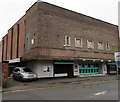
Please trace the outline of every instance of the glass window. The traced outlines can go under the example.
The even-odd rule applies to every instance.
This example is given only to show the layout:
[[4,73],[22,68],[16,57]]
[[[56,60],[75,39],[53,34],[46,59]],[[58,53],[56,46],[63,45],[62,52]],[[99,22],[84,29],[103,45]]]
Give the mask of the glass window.
[[78,47],[82,47],[83,46],[82,39],[80,38],[75,38],[75,46]]
[[84,68],[83,71],[82,69],[83,73],[85,73]]
[[87,40],[87,47],[90,48],[94,49],[94,41],[90,40]]
[[110,47],[108,43],[106,45],[106,49],[109,50],[110,50]]
[[32,72],[30,68],[24,68],[24,70],[23,68],[24,72]]
[[93,73],[93,69],[91,69],[91,73]]
[[88,67],[88,64],[85,64],[85,67]]
[[88,67],[91,67],[91,64],[88,64]]
[[104,50],[104,46],[103,42],[98,42],[98,49],[103,50]]
[[93,64],[91,64],[91,67],[93,67]]
[[69,36],[65,36],[65,44],[66,46],[70,46],[70,37]]
[[91,73],[91,71],[92,70],[88,69],[89,73]]
[[20,69],[14,69],[14,72],[16,72],[20,71]]
[[35,39],[32,39],[31,42],[31,44],[34,44],[35,43]]
[[81,69],[79,69],[79,73],[81,73]]
[[83,65],[82,63],[82,67],[85,67],[84,63]]

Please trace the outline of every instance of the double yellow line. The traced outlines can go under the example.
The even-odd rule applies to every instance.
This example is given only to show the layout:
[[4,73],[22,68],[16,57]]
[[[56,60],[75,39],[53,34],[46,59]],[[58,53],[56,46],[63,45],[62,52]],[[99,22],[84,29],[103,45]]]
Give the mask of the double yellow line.
[[90,82],[86,83],[74,84],[60,85],[52,86],[41,88],[36,88],[28,89],[14,90],[10,91],[0,92],[1,93],[7,93],[20,92],[28,91],[35,90],[40,90],[52,88],[55,88],[67,86],[71,86],[84,85],[91,84],[104,83],[108,82],[119,81],[117,80],[108,80],[106,81],[102,81]]

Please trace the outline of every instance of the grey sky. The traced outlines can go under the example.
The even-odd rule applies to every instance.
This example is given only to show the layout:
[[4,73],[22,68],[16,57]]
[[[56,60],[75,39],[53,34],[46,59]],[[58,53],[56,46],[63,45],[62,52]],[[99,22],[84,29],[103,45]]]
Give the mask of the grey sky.
[[[43,1],[51,3],[67,9],[81,13],[85,15],[86,15],[102,20],[113,24],[118,25],[118,1],[120,0],[43,0]],[[0,18],[0,41],[4,35],[7,34],[7,30],[24,15],[26,10],[34,4],[37,0],[0,0],[0,13],[1,11]]]

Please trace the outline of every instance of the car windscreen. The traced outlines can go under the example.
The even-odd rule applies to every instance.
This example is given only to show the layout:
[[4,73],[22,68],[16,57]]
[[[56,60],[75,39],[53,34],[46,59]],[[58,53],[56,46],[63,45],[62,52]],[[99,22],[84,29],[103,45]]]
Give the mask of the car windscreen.
[[26,72],[31,72],[33,71],[29,68],[23,68],[23,71]]

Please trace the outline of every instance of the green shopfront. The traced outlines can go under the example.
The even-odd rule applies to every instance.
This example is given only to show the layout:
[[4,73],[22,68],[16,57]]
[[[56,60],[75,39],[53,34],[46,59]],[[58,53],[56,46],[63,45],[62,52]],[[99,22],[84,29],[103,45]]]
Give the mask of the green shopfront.
[[79,74],[82,75],[88,75],[99,74],[99,64],[97,63],[80,63],[79,66]]

